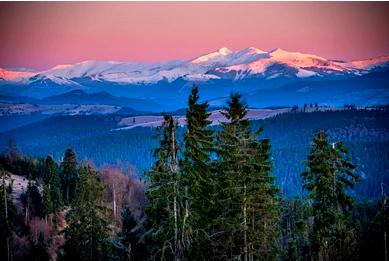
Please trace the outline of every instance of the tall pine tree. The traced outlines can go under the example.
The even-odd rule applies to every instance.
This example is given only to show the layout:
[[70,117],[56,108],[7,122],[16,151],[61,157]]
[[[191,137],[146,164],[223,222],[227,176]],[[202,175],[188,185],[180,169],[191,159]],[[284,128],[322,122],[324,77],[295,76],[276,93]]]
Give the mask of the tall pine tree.
[[129,205],[125,205],[121,211],[121,229],[118,234],[115,246],[120,260],[126,261],[145,260],[146,258],[144,247],[143,243],[141,239],[141,225],[133,213],[132,209]]
[[360,177],[354,172],[355,166],[350,160],[347,154],[347,150],[341,142],[330,144],[326,133],[321,131],[316,134],[307,161],[307,171],[302,174],[304,183],[304,187],[308,192],[308,197],[312,202],[314,220],[313,235],[313,248],[319,260],[340,260],[345,259],[349,252],[345,243],[348,239],[348,233],[350,230],[349,218],[353,202],[353,198],[348,194],[348,190],[353,188]]
[[48,218],[51,212],[52,213],[53,211],[53,206],[51,198],[50,187],[50,185],[43,184],[43,202],[42,213],[45,219],[46,223],[48,222]]
[[51,156],[47,156],[45,163],[44,181],[43,192],[43,201],[45,216],[47,221],[47,216],[51,214],[56,212],[63,207],[63,202],[58,173],[58,167],[56,163]]
[[16,208],[13,202],[12,197],[12,181],[8,172],[7,172],[0,167],[0,229],[0,260],[12,260],[11,245],[12,241],[12,237],[14,233],[16,216],[17,215]]
[[155,154],[157,160],[148,175],[150,179],[150,186],[147,192],[147,196],[149,200],[150,204],[146,211],[148,216],[148,222],[150,251],[153,257],[158,257],[162,260],[181,260],[183,255],[182,215],[182,186],[178,166],[178,146],[175,131],[177,127],[177,122],[169,115],[165,115],[163,125],[159,128],[160,134],[160,146],[156,149]]
[[109,246],[108,242],[109,236],[108,223],[107,219],[108,215],[104,200],[104,186],[101,181],[99,174],[88,165],[81,167],[80,178],[80,182],[74,202],[66,216],[66,220],[68,225],[65,230],[65,240],[63,258],[65,260],[84,260],[88,261],[99,260],[107,260],[109,252]]
[[29,179],[26,191],[21,195],[21,200],[24,205],[25,211],[25,224],[27,225],[29,220],[34,216],[39,217],[43,217],[43,205],[41,193],[40,193],[37,182]]
[[274,180],[271,175],[270,145],[268,140],[258,140],[251,130],[249,122],[245,117],[247,113],[247,105],[240,94],[232,94],[223,113],[228,121],[222,124],[223,130],[218,136],[218,152],[219,160],[217,164],[217,177],[218,191],[215,198],[218,208],[219,215],[217,219],[219,239],[217,258],[252,260],[265,259],[274,259],[276,255],[279,217],[278,201],[276,196],[277,190],[274,184]]
[[61,168],[61,181],[62,185],[63,199],[65,204],[71,204],[76,192],[77,185],[79,181],[79,177],[77,167],[77,160],[75,152],[70,148],[68,148],[65,152],[63,159],[60,166]]
[[193,260],[201,260],[210,256],[213,252],[211,242],[213,239],[212,230],[212,222],[215,215],[213,198],[215,191],[215,177],[212,168],[212,153],[214,153],[214,139],[213,132],[210,128],[211,121],[209,119],[210,113],[206,112],[209,106],[207,102],[199,103],[199,91],[197,86],[194,86],[188,100],[188,107],[186,112],[187,130],[184,137],[185,148],[183,161],[181,163],[184,182],[184,189],[185,193],[183,229],[186,233],[187,237],[185,248],[189,251],[189,257]]

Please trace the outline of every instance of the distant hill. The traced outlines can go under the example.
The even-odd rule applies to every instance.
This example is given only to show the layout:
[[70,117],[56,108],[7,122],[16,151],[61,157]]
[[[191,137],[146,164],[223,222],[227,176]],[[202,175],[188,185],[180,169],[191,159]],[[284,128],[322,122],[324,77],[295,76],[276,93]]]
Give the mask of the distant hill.
[[82,90],[74,90],[63,94],[47,97],[39,100],[38,104],[67,104],[90,105],[113,105],[130,108],[140,111],[159,111],[163,109],[163,106],[156,103],[140,99],[129,98],[125,97],[117,97],[105,92],[87,93]]
[[38,102],[40,100],[25,96],[7,95],[0,95],[0,103],[28,103],[33,104]]

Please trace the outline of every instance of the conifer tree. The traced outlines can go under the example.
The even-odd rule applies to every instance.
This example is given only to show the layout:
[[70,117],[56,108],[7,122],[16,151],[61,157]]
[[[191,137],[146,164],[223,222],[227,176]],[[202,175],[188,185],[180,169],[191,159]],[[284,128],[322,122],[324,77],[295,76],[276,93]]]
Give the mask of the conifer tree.
[[45,161],[45,173],[44,178],[45,186],[49,186],[48,190],[50,191],[50,196],[46,196],[50,198],[51,204],[51,213],[58,211],[59,209],[63,207],[63,199],[61,190],[59,177],[58,172],[58,167],[56,163],[51,156],[47,156],[46,160]]
[[348,190],[354,188],[355,184],[359,180],[359,176],[354,172],[355,166],[350,160],[347,154],[347,150],[341,142],[329,144],[327,134],[321,130],[315,136],[307,162],[307,170],[302,176],[304,183],[304,187],[308,192],[308,197],[312,202],[314,220],[313,235],[313,247],[319,260],[340,260],[344,259],[347,253],[345,245],[347,234],[350,229],[349,218],[350,213],[353,203],[353,198],[348,194]]
[[26,257],[28,259],[26,260],[43,261],[47,261],[51,260],[51,257],[48,252],[48,245],[44,238],[44,236],[42,232],[40,232],[37,239],[37,242],[34,243],[29,250]]
[[270,145],[268,140],[262,140],[258,141],[256,136],[251,131],[249,122],[245,117],[247,113],[247,105],[240,94],[232,94],[223,114],[229,121],[222,124],[223,130],[218,137],[218,152],[219,160],[217,164],[218,173],[217,177],[219,192],[215,200],[218,204],[218,224],[221,224],[218,232],[221,236],[219,244],[219,258],[226,257],[230,259],[240,258],[244,260],[272,259],[276,257],[279,215],[278,202],[276,195],[277,191],[274,185],[274,180],[271,176]]
[[196,259],[200,260],[209,257],[213,252],[211,243],[212,237],[212,222],[215,214],[214,209],[214,205],[212,200],[215,192],[215,187],[214,175],[212,171],[212,154],[214,151],[214,142],[213,131],[209,128],[211,123],[209,119],[210,113],[206,112],[209,106],[207,102],[199,103],[199,91],[197,86],[194,86],[188,100],[188,107],[186,112],[187,130],[184,137],[185,148],[183,161],[181,163],[184,182],[184,188],[186,201],[184,203],[184,211],[183,230],[188,232],[188,239],[185,248],[189,250],[191,259]]
[[298,251],[297,247],[297,243],[295,239],[293,239],[288,242],[288,244],[287,255],[286,260],[291,261],[298,261],[299,259]]
[[283,230],[282,237],[284,242],[289,244],[284,244],[285,250],[284,254],[286,259],[291,260],[308,260],[310,255],[309,250],[309,219],[308,219],[311,214],[311,209],[309,206],[308,202],[300,198],[285,198],[282,202],[282,224]]
[[121,260],[125,261],[140,260],[145,260],[145,255],[142,242],[141,243],[140,232],[141,227],[137,219],[134,215],[132,210],[131,210],[130,206],[126,205],[122,208],[121,215],[121,230],[118,235],[117,246],[118,253]]
[[108,256],[109,250],[108,240],[109,236],[108,232],[107,209],[104,203],[104,186],[101,182],[99,174],[88,165],[84,165],[81,169],[80,174],[80,182],[74,202],[71,208],[66,216],[66,220],[68,225],[65,230],[65,242],[63,260],[106,260]]
[[42,208],[43,213],[42,213],[45,218],[46,224],[48,220],[47,219],[51,212],[52,214],[53,210],[53,206],[51,198],[50,187],[49,183],[48,185],[44,184],[43,187],[43,210]]
[[183,254],[182,245],[182,230],[181,226],[182,208],[182,187],[178,167],[178,146],[175,131],[177,127],[177,122],[169,115],[165,115],[163,125],[159,128],[160,134],[160,145],[155,152],[155,156],[157,160],[148,175],[150,179],[150,186],[147,192],[147,196],[151,205],[146,210],[148,217],[148,223],[151,247],[150,252],[154,257],[158,256],[163,260],[180,260]]
[[0,229],[0,260],[12,260],[11,246],[12,236],[14,234],[15,226],[16,212],[16,208],[13,202],[12,197],[12,181],[8,172],[7,172],[0,167]]
[[72,201],[75,195],[78,182],[79,182],[79,178],[77,168],[77,160],[76,155],[72,149],[68,148],[65,152],[63,159],[61,163],[61,179],[62,185],[63,199],[65,204],[70,204]]
[[42,197],[37,184],[36,181],[30,180],[29,179],[26,191],[22,194],[21,199],[22,203],[24,204],[25,212],[25,224],[27,225],[29,220],[32,216],[43,217],[43,206]]

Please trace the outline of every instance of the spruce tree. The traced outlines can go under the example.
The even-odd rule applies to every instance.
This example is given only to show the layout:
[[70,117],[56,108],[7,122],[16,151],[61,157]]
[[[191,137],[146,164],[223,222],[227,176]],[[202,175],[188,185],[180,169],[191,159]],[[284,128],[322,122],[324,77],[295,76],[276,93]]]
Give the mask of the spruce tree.
[[[300,198],[285,198],[282,202],[282,225],[283,231],[282,235],[284,250],[284,254],[286,259],[291,260],[308,260],[310,255],[309,250],[309,219],[308,219],[311,214],[311,209],[309,206],[308,202]],[[297,253],[297,258],[294,257]]]
[[10,177],[9,173],[4,170],[0,167],[0,228],[0,260],[12,260],[11,245],[12,239],[15,229],[15,222],[17,213],[16,208],[13,202],[12,197],[12,181]]
[[33,243],[33,244],[28,251],[26,256],[26,260],[43,261],[48,261],[52,259],[48,252],[48,249],[49,247],[46,241],[42,232],[40,232],[37,239],[37,242]]
[[43,217],[43,206],[42,197],[40,192],[36,181],[30,180],[29,179],[26,191],[21,195],[21,200],[24,205],[25,211],[25,224],[27,224],[31,217],[34,216],[39,217]]
[[156,162],[148,174],[150,181],[150,185],[147,194],[150,204],[146,211],[148,218],[148,230],[151,256],[169,260],[180,260],[183,254],[182,245],[183,238],[181,221],[182,219],[182,186],[179,173],[178,164],[178,146],[175,131],[177,127],[177,122],[169,115],[165,115],[163,125],[159,128],[160,134],[160,145],[155,152]]
[[88,164],[81,168],[80,175],[80,182],[74,202],[66,216],[66,221],[68,225],[65,230],[65,240],[63,258],[65,260],[84,260],[88,261],[99,260],[106,260],[109,253],[109,247],[108,242],[109,236],[108,232],[107,209],[104,202],[104,186],[101,181],[98,173],[92,169]]
[[136,218],[133,213],[132,209],[127,204],[122,208],[121,215],[121,230],[118,234],[118,239],[116,242],[116,246],[120,260],[126,261],[139,260],[144,260],[145,256],[143,242],[141,242],[141,226]]
[[77,160],[76,155],[72,149],[68,148],[65,152],[63,159],[60,166],[61,168],[61,178],[63,197],[64,203],[70,205],[75,195],[78,182],[79,182],[79,178],[77,168]]
[[45,173],[44,178],[45,186],[49,187],[50,194],[51,208],[50,213],[53,213],[57,211],[63,207],[63,200],[60,183],[58,172],[58,167],[56,163],[51,156],[47,156],[46,160],[45,161]]
[[215,217],[213,198],[215,191],[215,178],[212,169],[212,154],[214,151],[214,139],[213,132],[210,128],[211,121],[209,119],[210,113],[206,112],[209,106],[207,102],[200,103],[198,87],[194,85],[188,100],[188,107],[186,112],[187,130],[184,137],[185,148],[183,161],[181,163],[184,182],[185,200],[184,205],[183,230],[186,231],[187,238],[185,247],[188,251],[189,255],[192,260],[200,260],[209,257],[213,252],[211,241],[212,241],[212,221]]
[[319,260],[342,260],[347,253],[345,244],[350,228],[349,220],[350,216],[350,211],[353,204],[353,198],[348,194],[348,190],[354,188],[355,184],[359,180],[359,176],[354,172],[355,166],[350,160],[347,154],[347,150],[341,142],[329,144],[326,132],[320,131],[315,136],[307,162],[307,171],[302,174],[304,183],[304,187],[308,192],[308,197],[312,203],[314,220],[313,235],[313,248]]
[[48,220],[48,216],[53,212],[53,206],[51,198],[50,187],[49,183],[48,185],[44,184],[43,187],[43,206],[42,213],[45,218],[46,224]]
[[247,113],[247,105],[240,94],[232,94],[223,113],[228,122],[222,124],[223,130],[218,136],[218,151],[219,160],[217,164],[218,173],[217,178],[218,192],[215,199],[217,203],[219,215],[217,221],[220,238],[218,249],[218,258],[241,259],[245,260],[272,259],[276,258],[279,216],[278,201],[276,196],[277,190],[274,184],[274,179],[271,175],[270,144],[268,140],[259,140],[251,131],[249,122],[245,117]]

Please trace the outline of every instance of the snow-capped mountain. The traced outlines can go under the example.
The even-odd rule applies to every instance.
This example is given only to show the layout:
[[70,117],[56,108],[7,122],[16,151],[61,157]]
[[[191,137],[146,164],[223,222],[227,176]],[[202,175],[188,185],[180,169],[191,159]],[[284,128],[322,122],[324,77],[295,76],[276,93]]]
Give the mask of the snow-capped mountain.
[[[143,100],[162,105],[158,107],[173,110],[185,107],[192,83],[200,85],[201,98],[209,101],[212,106],[222,106],[230,93],[238,91],[246,98],[251,106],[259,107],[264,106],[290,105],[317,102],[324,104],[340,105],[350,103],[363,105],[370,104],[389,104],[389,56],[356,61],[336,61],[315,55],[276,49],[268,52],[252,47],[234,51],[224,47],[216,51],[187,60],[177,60],[150,64],[130,62],[104,61],[88,61],[72,64],[57,65],[48,70],[36,72],[24,69],[0,70],[0,95],[11,97],[7,100],[19,100],[14,96],[25,96],[29,98],[40,99],[52,96],[66,94],[79,89],[88,94],[104,92],[117,97],[124,97]],[[66,103],[73,103],[73,95],[65,95]],[[138,110],[144,108],[132,102],[128,106]],[[95,103],[101,103],[101,98]]]
[[304,54],[296,52],[290,52],[280,49],[276,49],[268,53],[268,56],[260,59],[255,60],[250,63],[240,64],[222,68],[217,68],[216,70],[223,73],[230,72],[235,72],[235,79],[239,79],[253,75],[261,75],[268,78],[273,78],[281,76],[295,76],[301,78],[324,75],[327,74],[344,74],[356,72],[358,71],[353,68],[349,68],[338,63],[331,61],[319,56],[308,54]]
[[11,69],[7,70],[2,68],[0,68],[0,82],[1,80],[6,81],[22,81],[34,76],[36,73],[31,71]]
[[268,52],[252,47],[237,51],[233,51],[223,47],[216,51],[185,61],[171,61],[153,64],[107,61],[86,61],[69,65],[58,65],[48,70],[37,72],[0,69],[0,81],[24,84],[35,84],[51,82],[58,85],[81,85],[77,79],[86,78],[91,81],[104,82],[110,82],[120,84],[152,84],[162,81],[172,82],[178,79],[183,79],[189,81],[207,81],[211,79],[228,79],[236,81],[252,77],[271,79],[282,77],[291,77],[300,78],[319,77],[331,75],[361,75],[377,68],[389,66],[389,56],[382,57],[359,61],[342,62],[330,60],[316,55],[293,52],[278,49]]

